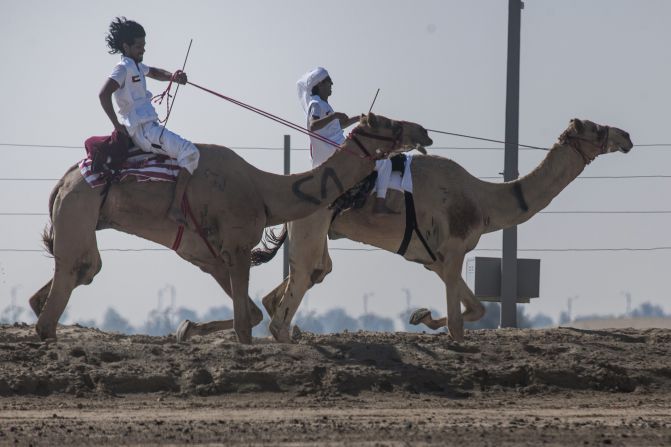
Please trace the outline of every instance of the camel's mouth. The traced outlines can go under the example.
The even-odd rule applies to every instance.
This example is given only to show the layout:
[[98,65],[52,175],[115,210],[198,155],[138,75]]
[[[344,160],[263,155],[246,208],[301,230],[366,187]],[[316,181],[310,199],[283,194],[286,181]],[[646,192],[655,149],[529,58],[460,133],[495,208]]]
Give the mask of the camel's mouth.
[[423,136],[422,134],[422,141],[418,142],[414,148],[424,155],[428,154],[425,148],[426,146],[430,146],[433,144],[433,140],[428,136],[428,132],[424,129],[423,128],[424,134]]
[[621,131],[622,135],[623,143],[620,144],[618,148],[620,152],[625,153],[625,154],[630,152],[633,147],[633,143],[628,132]]
[[427,155],[427,151],[423,145],[418,144],[413,148],[415,149],[421,153],[425,155]]

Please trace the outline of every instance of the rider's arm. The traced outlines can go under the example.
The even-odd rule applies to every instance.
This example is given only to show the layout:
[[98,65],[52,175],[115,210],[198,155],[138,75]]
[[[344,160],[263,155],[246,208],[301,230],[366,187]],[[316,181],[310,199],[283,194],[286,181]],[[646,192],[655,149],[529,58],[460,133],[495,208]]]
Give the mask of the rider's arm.
[[[153,79],[161,81],[169,81],[172,77],[174,74],[166,70],[154,67],[148,67],[148,72],[146,76]],[[185,72],[178,71],[175,81],[181,84],[185,84],[188,80]]]
[[310,116],[309,131],[315,131],[323,128],[335,119],[339,119],[341,123],[341,127],[344,120],[348,120],[348,116],[343,113],[337,112],[332,113],[321,118],[317,118],[316,116]]
[[99,98],[102,108],[112,123],[115,129],[120,132],[127,133],[125,127],[119,122],[112,103],[112,94],[121,86],[114,80],[109,77],[99,93]]

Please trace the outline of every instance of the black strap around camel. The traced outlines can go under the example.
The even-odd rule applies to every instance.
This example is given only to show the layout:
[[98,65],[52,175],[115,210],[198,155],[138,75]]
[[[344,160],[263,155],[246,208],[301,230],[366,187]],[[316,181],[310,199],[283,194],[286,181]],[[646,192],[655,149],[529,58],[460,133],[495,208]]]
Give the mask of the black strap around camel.
[[406,212],[406,225],[403,240],[397,252],[399,254],[403,256],[406,252],[414,231],[417,236],[422,243],[430,257],[435,262],[437,259],[419,230],[416,215],[414,204],[413,194],[407,191],[404,192]]

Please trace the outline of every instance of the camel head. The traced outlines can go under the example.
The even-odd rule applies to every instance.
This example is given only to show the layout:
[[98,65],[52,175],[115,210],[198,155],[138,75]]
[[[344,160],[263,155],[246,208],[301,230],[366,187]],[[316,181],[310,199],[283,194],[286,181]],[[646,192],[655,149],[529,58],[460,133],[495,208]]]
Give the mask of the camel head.
[[587,120],[582,120],[575,118],[570,121],[569,127],[559,138],[560,143],[570,145],[580,153],[587,164],[599,155],[619,151],[627,154],[633,146],[633,144],[628,133],[618,128],[607,126],[603,126]]
[[419,150],[421,153],[426,154],[425,146],[430,146],[433,142],[429,136],[427,130],[420,125],[406,121],[398,121],[390,119],[380,115],[371,113],[361,116],[359,124],[352,132],[352,136],[370,141],[369,144],[374,142],[376,147],[375,151],[374,158],[378,159],[387,157],[396,153],[405,152],[415,149]]

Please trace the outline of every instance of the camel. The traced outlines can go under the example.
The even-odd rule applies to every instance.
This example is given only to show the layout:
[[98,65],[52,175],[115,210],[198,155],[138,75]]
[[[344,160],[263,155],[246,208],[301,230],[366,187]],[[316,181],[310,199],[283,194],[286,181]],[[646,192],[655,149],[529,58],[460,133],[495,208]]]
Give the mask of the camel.
[[[522,224],[544,208],[599,155],[617,151],[627,153],[633,146],[628,133],[616,128],[598,125],[592,122],[573,119],[539,166],[525,177],[507,183],[493,183],[479,180],[451,159],[427,155],[414,156],[411,166],[418,227],[435,259],[414,233],[404,256],[407,260],[421,264],[438,275],[446,286],[447,316],[436,320],[426,308],[413,312],[410,323],[422,323],[434,330],[446,326],[453,340],[463,341],[463,321],[478,321],[484,314],[484,308],[466,284],[461,275],[465,255],[477,245],[481,235]],[[332,210],[322,209],[302,220],[289,222],[278,237],[272,234],[264,249],[253,250],[253,259],[260,263],[269,261],[288,236],[290,274],[284,281],[263,298],[262,302],[272,319],[268,329],[279,342],[290,342],[289,324],[308,288],[322,281],[332,268],[327,245],[327,232],[396,253],[406,230],[405,212],[397,215],[376,215],[372,213],[372,200],[368,200],[363,208],[349,210],[332,220]],[[398,208],[402,207],[402,195],[396,194]]]
[[[364,115],[340,148],[326,163],[308,172],[286,176],[264,172],[247,163],[233,151],[221,146],[198,144],[201,155],[199,166],[189,184],[186,194],[197,223],[190,221],[184,232],[177,254],[211,275],[233,300],[234,321],[231,325],[241,343],[252,343],[251,328],[262,320],[262,313],[248,296],[250,252],[262,237],[264,228],[305,217],[319,209],[327,206],[346,190],[373,171],[375,159],[433,144],[426,130],[420,125],[369,114]],[[51,194],[49,204],[51,224],[45,231],[43,239],[48,250],[55,257],[54,277],[28,300],[37,317],[36,332],[42,340],[55,338],[57,323],[66,306],[73,289],[79,285],[90,284],[102,265],[96,241],[96,230],[111,228],[144,238],[171,248],[179,227],[166,216],[175,183],[124,181],[111,187],[104,203],[100,190],[91,188],[74,165],[60,179]]]

